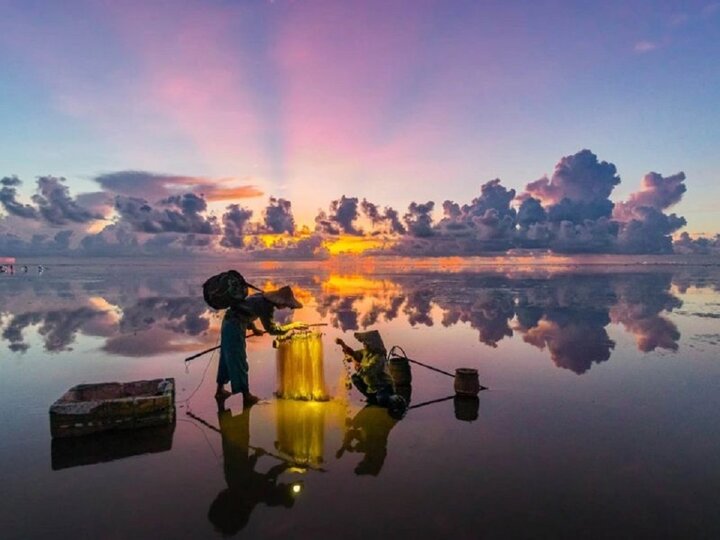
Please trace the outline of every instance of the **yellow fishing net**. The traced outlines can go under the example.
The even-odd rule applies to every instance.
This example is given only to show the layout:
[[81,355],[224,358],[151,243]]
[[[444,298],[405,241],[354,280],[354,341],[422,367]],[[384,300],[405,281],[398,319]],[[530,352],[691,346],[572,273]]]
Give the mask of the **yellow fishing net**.
[[329,399],[326,388],[324,376],[323,355],[322,333],[313,331],[299,331],[283,337],[277,340],[277,397],[284,399],[314,401],[325,401]]

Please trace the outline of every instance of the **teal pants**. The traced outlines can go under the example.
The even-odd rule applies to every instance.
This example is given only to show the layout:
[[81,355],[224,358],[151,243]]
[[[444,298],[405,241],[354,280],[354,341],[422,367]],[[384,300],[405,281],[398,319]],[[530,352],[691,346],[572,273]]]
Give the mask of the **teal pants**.
[[226,317],[223,321],[221,328],[221,340],[220,357],[217,378],[217,383],[223,385],[230,382],[232,394],[249,392],[248,379],[248,366],[246,350],[246,328],[236,320]]

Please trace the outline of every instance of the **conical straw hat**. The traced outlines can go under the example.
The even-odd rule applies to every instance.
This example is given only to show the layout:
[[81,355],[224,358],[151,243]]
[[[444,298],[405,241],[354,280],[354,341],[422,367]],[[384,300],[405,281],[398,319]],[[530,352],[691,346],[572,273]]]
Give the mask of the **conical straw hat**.
[[360,332],[355,332],[354,337],[369,349],[375,351],[385,351],[385,347],[380,334],[377,330],[370,330],[372,331]]
[[301,303],[295,298],[290,286],[285,286],[277,290],[265,292],[262,294],[266,299],[277,306],[277,307],[284,308],[298,309],[303,307]]

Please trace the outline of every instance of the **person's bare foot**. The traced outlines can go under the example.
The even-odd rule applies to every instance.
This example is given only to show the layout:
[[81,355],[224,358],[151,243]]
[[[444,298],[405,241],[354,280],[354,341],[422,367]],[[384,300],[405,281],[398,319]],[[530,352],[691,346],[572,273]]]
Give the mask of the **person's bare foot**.
[[244,406],[248,407],[253,405],[259,402],[260,398],[248,392],[243,394],[243,402]]

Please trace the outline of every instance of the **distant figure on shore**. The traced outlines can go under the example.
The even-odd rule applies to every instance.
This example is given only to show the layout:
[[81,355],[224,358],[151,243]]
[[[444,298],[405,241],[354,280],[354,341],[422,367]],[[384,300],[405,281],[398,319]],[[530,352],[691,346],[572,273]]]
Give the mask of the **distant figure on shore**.
[[27,273],[28,271],[28,267],[27,265],[23,265],[22,268],[23,273]]
[[[227,309],[221,328],[221,340],[220,359],[218,368],[216,397],[223,398],[242,392],[244,405],[252,405],[260,399],[249,391],[247,352],[246,351],[246,334],[249,329],[255,335],[262,335],[262,331],[255,326],[254,321],[259,319],[265,331],[273,335],[282,335],[293,329],[305,327],[304,323],[292,323],[280,326],[272,320],[275,308],[284,308],[297,309],[302,307],[301,303],[295,298],[290,287],[286,286],[276,291],[265,292],[247,296],[249,285],[242,279],[230,278],[229,283],[229,293],[238,300]],[[228,382],[232,385],[230,393],[224,387]]]

